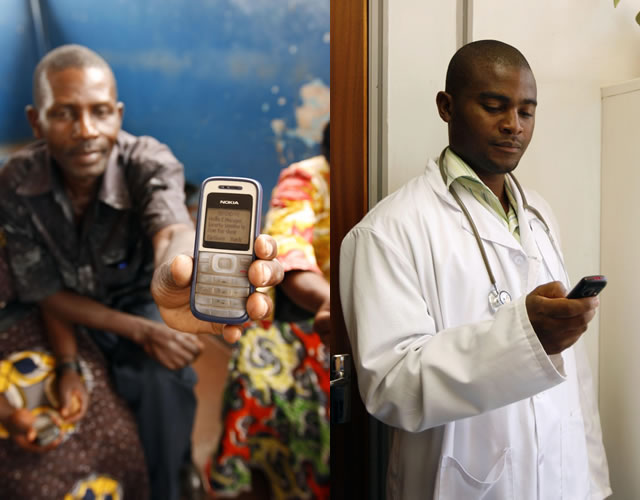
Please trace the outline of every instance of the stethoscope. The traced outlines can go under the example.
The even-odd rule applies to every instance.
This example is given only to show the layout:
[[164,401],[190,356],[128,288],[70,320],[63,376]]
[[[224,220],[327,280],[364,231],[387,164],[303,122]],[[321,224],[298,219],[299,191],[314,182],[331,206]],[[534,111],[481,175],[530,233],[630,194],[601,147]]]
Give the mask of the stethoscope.
[[[502,306],[512,301],[511,294],[506,290],[499,289],[482,241],[477,228],[468,210],[457,193],[454,188],[454,183],[449,184],[449,190],[466,217],[470,225],[475,238],[491,283],[491,289],[487,298],[490,306],[494,313]],[[512,173],[508,174],[515,185],[521,197],[523,208],[532,212],[543,225],[546,233],[560,261],[562,261],[560,253],[551,234],[549,226],[540,212],[534,207],[528,204],[524,191],[520,184]],[[446,147],[442,152],[438,160],[438,166],[444,182],[446,186],[447,178],[444,168],[443,159],[447,149]]]

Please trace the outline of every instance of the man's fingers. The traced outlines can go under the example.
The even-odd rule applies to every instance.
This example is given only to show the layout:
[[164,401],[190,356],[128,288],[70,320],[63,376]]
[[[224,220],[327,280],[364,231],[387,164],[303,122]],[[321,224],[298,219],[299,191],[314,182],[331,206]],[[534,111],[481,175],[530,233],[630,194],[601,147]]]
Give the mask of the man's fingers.
[[567,292],[566,288],[561,282],[557,281],[546,283],[535,288],[531,293],[532,295],[536,295],[549,298],[561,298],[566,296]]
[[599,304],[599,299],[596,297],[588,297],[590,298],[578,299],[568,299],[562,298],[553,300],[548,312],[549,316],[560,319],[579,317],[588,314],[592,317]]
[[223,337],[227,343],[234,343],[238,341],[241,336],[242,332],[242,328],[238,326],[232,325],[225,325],[222,332]]
[[258,260],[252,263],[249,269],[248,276],[251,283],[257,287],[273,286],[281,282],[284,276],[284,271],[281,264],[276,260],[274,260],[277,255],[277,246],[276,242],[271,236],[265,235],[260,235],[255,242],[254,249]]
[[557,319],[570,318],[583,315],[596,310],[599,304],[599,297],[591,297],[580,299],[567,299],[563,297],[553,298],[549,298],[542,296],[533,296],[528,298],[527,308],[532,307],[534,313]]
[[184,332],[176,332],[176,338],[182,345],[186,349],[192,354],[196,356],[200,354],[204,348],[204,343],[199,339],[197,335],[192,334]]
[[18,436],[14,436],[14,441],[22,448],[29,451],[39,453],[46,451],[32,442],[35,440],[35,433],[33,438],[29,439],[22,435]]
[[276,260],[257,260],[252,263],[249,269],[248,274],[249,279],[252,284],[257,287],[264,287],[277,285],[281,282],[284,276],[284,271],[282,265]]
[[153,346],[148,349],[149,350],[145,349],[150,356],[158,362],[163,365],[170,370],[174,370],[175,368],[173,360],[169,357],[166,350],[157,346]]
[[269,296],[259,292],[255,292],[249,296],[247,300],[246,306],[249,317],[253,320],[260,320],[269,317],[273,308],[273,304]]
[[172,369],[178,369],[188,364],[195,359],[194,353],[187,349],[184,344],[175,339],[170,339],[164,347],[160,348],[165,351],[166,358],[170,360],[172,365]]
[[260,259],[273,260],[277,255],[277,246],[276,242],[274,238],[268,235],[263,234],[259,235],[255,242],[254,247],[255,252],[257,257]]
[[60,413],[62,417],[66,419],[72,412],[71,410],[72,402],[72,391],[67,389],[64,393],[60,394]]
[[[549,354],[556,354],[573,345],[587,329],[589,323],[595,315],[599,300],[596,296],[582,299],[567,299],[564,295],[564,287],[557,287],[555,283],[550,283],[537,288],[526,297],[527,314],[536,333],[545,350]],[[560,297],[556,295],[563,293]]]
[[71,407],[66,415],[62,415],[68,422],[73,423],[77,422],[85,415],[88,407],[89,398],[87,392],[74,391],[72,395],[72,399],[75,399],[75,403],[71,405]]
[[589,322],[594,315],[588,314],[584,316],[578,316],[571,318],[564,318],[560,319],[547,317],[538,322],[540,329],[544,332],[549,332],[549,334],[554,334],[559,337],[575,334],[581,334],[587,329]]
[[27,431],[25,435],[27,440],[30,442],[32,442],[36,439],[37,435],[37,431],[32,427],[30,427]]
[[21,408],[16,410],[10,418],[11,425],[14,427],[23,431],[32,430],[35,434],[35,431],[33,429],[33,425],[35,421],[35,417],[32,412],[25,408]]

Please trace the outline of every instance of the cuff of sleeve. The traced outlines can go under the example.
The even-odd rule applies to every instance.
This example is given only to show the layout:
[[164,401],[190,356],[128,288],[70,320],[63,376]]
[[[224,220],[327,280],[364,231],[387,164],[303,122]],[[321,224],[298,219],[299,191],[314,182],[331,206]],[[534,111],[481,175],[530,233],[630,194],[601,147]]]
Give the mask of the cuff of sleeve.
[[608,488],[594,492],[593,492],[591,496],[592,500],[601,500],[607,498],[612,495],[612,490],[609,486]]
[[524,331],[530,347],[535,357],[542,368],[549,376],[554,378],[559,377],[566,380],[567,376],[565,369],[564,360],[561,354],[549,355],[546,353],[529,319],[526,307],[526,295],[518,299],[517,309],[521,324]]

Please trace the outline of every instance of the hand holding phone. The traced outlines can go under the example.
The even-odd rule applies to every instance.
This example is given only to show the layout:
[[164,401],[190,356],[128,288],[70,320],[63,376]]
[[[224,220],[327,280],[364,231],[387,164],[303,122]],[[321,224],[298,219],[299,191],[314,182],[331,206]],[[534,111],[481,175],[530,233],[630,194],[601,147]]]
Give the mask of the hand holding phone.
[[51,416],[45,412],[36,416],[33,426],[36,431],[36,436],[35,443],[41,447],[47,447],[60,438],[61,434],[61,430]]
[[[566,298],[566,289],[560,281],[552,281],[537,287],[526,296],[525,304],[529,321],[545,352],[550,355],[560,353],[574,344],[587,329],[588,325],[595,315],[597,307],[597,301],[591,300],[574,300],[568,305]],[[595,296],[604,286],[602,277],[587,276],[581,280],[568,296],[575,298]]]
[[592,297],[598,295],[602,289],[606,286],[607,282],[606,277],[602,275],[595,275],[591,276],[587,276],[583,277],[569,293],[566,298],[572,299],[579,298]]
[[246,309],[247,298],[255,289],[248,280],[247,270],[255,258],[254,243],[259,233],[261,216],[262,190],[260,183],[252,179],[232,177],[212,177],[205,180],[201,187],[197,221],[194,255],[194,269],[191,287],[190,305],[194,316],[202,320],[226,324],[241,324],[249,319]]

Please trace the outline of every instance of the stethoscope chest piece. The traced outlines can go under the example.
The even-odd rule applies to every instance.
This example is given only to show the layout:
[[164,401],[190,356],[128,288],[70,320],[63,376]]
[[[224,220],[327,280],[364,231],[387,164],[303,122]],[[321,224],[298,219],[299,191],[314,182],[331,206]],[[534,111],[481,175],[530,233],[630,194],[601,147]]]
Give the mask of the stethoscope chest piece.
[[490,291],[488,297],[490,306],[495,313],[501,306],[511,302],[512,300],[511,295],[505,290],[499,291],[496,286],[494,289]]

